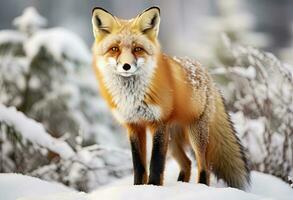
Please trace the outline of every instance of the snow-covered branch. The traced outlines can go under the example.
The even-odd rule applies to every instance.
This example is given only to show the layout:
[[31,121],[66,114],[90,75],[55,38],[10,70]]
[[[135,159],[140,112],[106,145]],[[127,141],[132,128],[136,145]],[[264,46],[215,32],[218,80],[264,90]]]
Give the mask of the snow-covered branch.
[[0,105],[0,123],[5,123],[10,126],[14,127],[17,132],[24,138],[33,143],[52,151],[56,153],[65,159],[69,159],[70,157],[74,156],[74,152],[68,144],[61,140],[54,138],[49,134],[45,130],[42,124],[37,122],[32,119],[27,118],[24,114],[18,111],[13,107],[8,108],[1,104]]

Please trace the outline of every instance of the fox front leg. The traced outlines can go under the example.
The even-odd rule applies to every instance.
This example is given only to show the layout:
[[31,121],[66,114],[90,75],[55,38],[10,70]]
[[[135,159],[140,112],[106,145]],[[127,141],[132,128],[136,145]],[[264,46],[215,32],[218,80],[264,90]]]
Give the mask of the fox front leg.
[[146,184],[147,180],[146,161],[146,131],[145,127],[141,127],[136,125],[129,125],[128,127],[128,131],[130,143],[132,154],[133,167],[134,175],[134,185]]
[[162,124],[160,124],[150,128],[153,134],[153,140],[152,138],[153,143],[151,159],[150,166],[150,173],[149,177],[148,184],[157,185],[162,185],[163,183],[163,179],[165,164],[167,150],[168,144],[169,134],[167,130],[166,132],[166,125]]

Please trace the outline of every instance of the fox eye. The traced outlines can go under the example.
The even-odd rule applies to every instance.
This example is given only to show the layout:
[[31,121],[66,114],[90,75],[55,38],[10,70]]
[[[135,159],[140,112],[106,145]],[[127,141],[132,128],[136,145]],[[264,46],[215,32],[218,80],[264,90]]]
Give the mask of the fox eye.
[[135,47],[133,51],[136,52],[140,52],[144,49],[140,47],[139,47]]
[[116,47],[112,47],[109,49],[113,52],[118,52],[119,50],[119,48],[115,46]]

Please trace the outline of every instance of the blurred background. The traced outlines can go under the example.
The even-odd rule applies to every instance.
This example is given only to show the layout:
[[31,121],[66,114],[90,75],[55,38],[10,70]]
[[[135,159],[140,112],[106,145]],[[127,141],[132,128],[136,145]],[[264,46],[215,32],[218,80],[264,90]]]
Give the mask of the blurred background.
[[[293,1],[287,0],[157,0],[150,1],[134,0],[78,0],[10,0],[1,2],[0,11],[0,173],[16,172],[59,182],[81,191],[90,191],[100,186],[132,174],[131,156],[125,131],[113,118],[103,99],[99,95],[98,84],[93,73],[91,47],[94,40],[91,24],[91,12],[93,7],[97,6],[105,8],[114,15],[126,19],[134,17],[150,6],[157,5],[161,8],[161,23],[159,37],[163,50],[171,55],[184,56],[199,60],[208,69],[224,95],[229,113],[248,155],[249,165],[251,169],[274,175],[292,184],[293,170],[293,31]],[[190,150],[190,158],[195,158]]]
[[162,18],[160,32],[160,40],[165,51],[173,55],[185,55],[197,57],[208,57],[209,45],[216,40],[217,34],[221,31],[228,31],[235,34],[234,39],[242,43],[262,48],[287,59],[291,61],[288,57],[288,49],[292,48],[293,1],[289,0],[218,0],[186,0],[182,1],[174,0],[154,0],[150,1],[136,0],[92,0],[84,1],[58,0],[10,0],[1,2],[0,13],[0,29],[12,28],[11,22],[14,18],[22,13],[23,9],[29,6],[34,6],[48,21],[48,27],[59,26],[65,27],[75,32],[85,40],[88,46],[92,45],[93,40],[90,17],[92,8],[96,6],[103,7],[115,15],[126,19],[134,17],[143,10],[150,6],[157,5],[161,7],[161,12]]

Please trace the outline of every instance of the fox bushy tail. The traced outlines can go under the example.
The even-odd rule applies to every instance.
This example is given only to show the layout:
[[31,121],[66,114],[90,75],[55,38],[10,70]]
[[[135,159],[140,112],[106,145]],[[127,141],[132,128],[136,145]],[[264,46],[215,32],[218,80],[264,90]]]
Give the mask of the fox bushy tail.
[[237,135],[229,116],[226,111],[223,99],[220,94],[217,99],[216,114],[213,124],[210,128],[210,147],[208,152],[208,156],[212,165],[212,170],[218,179],[222,179],[226,182],[228,186],[241,189],[245,189],[249,185],[250,179],[250,172],[248,167],[246,155]]

